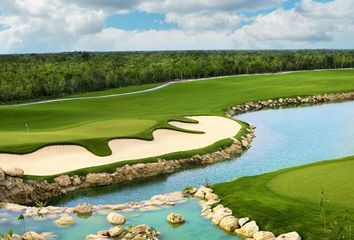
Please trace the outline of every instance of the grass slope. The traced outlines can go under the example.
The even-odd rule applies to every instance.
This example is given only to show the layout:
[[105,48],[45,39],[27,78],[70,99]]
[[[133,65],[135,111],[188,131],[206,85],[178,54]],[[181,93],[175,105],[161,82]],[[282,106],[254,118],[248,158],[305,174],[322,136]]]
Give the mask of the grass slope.
[[[228,77],[213,80],[178,83],[156,91],[139,94],[100,99],[92,99],[58,102],[26,106],[12,106],[0,108],[0,152],[21,153],[26,153],[34,151],[41,147],[52,144],[78,144],[98,155],[107,155],[111,153],[106,143],[111,139],[131,137],[143,139],[152,139],[152,131],[158,128],[171,128],[167,120],[181,120],[183,115],[222,115],[224,110],[229,106],[256,100],[303,95],[311,95],[325,93],[345,92],[354,90],[354,70],[332,70],[330,71],[300,72],[287,74]],[[30,130],[27,134],[26,124],[28,124]]]
[[[353,199],[354,187],[354,179],[352,176],[354,169],[354,156],[330,161],[325,161],[293,168],[286,169],[262,175],[250,177],[243,177],[230,182],[213,185],[214,190],[220,197],[224,205],[232,209],[236,216],[248,216],[256,220],[262,229],[271,230],[277,234],[297,230],[304,239],[318,240],[319,239],[350,239],[348,235],[349,231],[349,223],[354,224],[354,203]],[[323,219],[321,216],[320,199],[322,190],[324,193],[324,204],[326,224],[326,231],[324,230]],[[343,219],[348,208],[350,221]],[[343,230],[345,238],[341,235],[340,227],[347,227],[347,231]]]

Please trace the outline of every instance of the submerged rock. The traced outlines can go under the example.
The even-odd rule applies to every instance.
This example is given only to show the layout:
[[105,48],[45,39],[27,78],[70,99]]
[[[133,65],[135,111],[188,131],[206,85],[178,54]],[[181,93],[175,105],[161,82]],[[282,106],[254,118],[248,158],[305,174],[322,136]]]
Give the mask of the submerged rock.
[[176,224],[181,224],[185,222],[185,221],[184,217],[180,214],[175,213],[171,213],[167,216],[167,220],[169,223]]
[[73,225],[75,223],[74,218],[67,214],[63,214],[60,218],[55,221],[55,223],[59,225],[66,226]]
[[107,221],[112,224],[119,225],[121,225],[125,223],[125,217],[122,215],[118,213],[112,212],[107,215]]

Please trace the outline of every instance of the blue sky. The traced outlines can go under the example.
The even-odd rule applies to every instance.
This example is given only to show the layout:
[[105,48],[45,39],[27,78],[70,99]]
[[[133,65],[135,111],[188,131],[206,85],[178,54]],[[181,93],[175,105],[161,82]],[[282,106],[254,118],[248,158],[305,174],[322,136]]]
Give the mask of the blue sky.
[[0,0],[0,53],[45,52],[75,51],[79,50],[92,51],[180,50],[203,49],[282,49],[315,48],[354,48],[354,0],[206,0],[104,0],[100,1],[92,0],[52,0],[50,5],[46,0]]
[[127,30],[148,30],[152,29],[161,30],[165,30],[179,27],[173,23],[166,23],[164,14],[157,13],[149,13],[137,11],[134,11],[126,14],[114,14],[108,17],[107,18],[105,23],[106,27],[110,27]]

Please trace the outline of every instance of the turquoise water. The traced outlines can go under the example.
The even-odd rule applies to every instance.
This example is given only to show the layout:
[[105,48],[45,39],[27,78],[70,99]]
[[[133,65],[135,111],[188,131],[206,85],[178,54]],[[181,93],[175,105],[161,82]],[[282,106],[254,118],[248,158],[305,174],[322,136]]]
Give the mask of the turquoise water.
[[[137,210],[129,212],[121,212],[127,219],[125,226],[149,223],[148,225],[160,231],[161,235],[159,239],[164,240],[200,239],[210,240],[239,239],[234,235],[230,235],[218,228],[212,225],[210,221],[200,217],[200,208],[199,203],[195,200],[189,200],[172,207],[164,207],[159,210],[143,212]],[[25,219],[25,227],[26,231],[32,230],[38,232],[53,232],[58,236],[54,239],[63,240],[75,240],[84,239],[86,235],[94,233],[100,230],[104,230],[113,226],[106,221],[107,212],[101,211],[87,218],[80,218],[75,215],[75,225],[68,227],[59,227],[53,221],[59,217],[54,214],[52,217],[43,219],[30,219],[32,218]],[[0,209],[0,219],[7,219],[7,221],[0,222],[0,231],[4,232],[12,228],[16,233],[23,233],[24,229],[23,222],[17,220],[20,213],[5,211]],[[173,211],[181,214],[186,218],[186,223],[179,226],[171,226],[166,220],[167,215]]]
[[67,196],[59,201],[59,205],[74,206],[81,202],[89,202],[97,204],[103,203],[107,204],[112,203],[144,200],[156,194],[181,190],[187,185],[199,186],[207,180],[212,183],[222,182],[242,176],[259,174],[297,165],[301,165],[321,160],[338,158],[354,154],[354,101],[342,103],[329,104],[306,107],[258,111],[237,116],[237,118],[257,126],[255,138],[251,148],[240,157],[229,161],[225,161],[212,165],[182,171],[174,174],[120,187],[113,186],[82,191]]

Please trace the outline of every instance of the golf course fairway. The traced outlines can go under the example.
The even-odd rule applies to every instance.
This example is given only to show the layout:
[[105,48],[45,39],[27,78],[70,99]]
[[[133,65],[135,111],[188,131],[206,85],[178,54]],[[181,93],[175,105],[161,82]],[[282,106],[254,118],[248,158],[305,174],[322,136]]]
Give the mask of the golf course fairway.
[[[152,140],[152,131],[162,128],[168,129],[181,130],[169,124],[168,121],[175,120],[191,121],[181,116],[191,116],[204,115],[223,116],[225,109],[234,105],[252,101],[285,97],[302,96],[328,93],[349,92],[354,90],[354,70],[330,70],[326,71],[310,71],[281,74],[271,74],[227,77],[207,80],[176,83],[155,91],[137,94],[95,99],[86,99],[55,102],[24,106],[0,106],[0,152],[5,153],[23,154],[33,152],[45,146],[66,144],[78,145],[99,156],[106,156],[112,153],[108,145],[109,140],[120,138],[132,138]],[[87,96],[103,96],[99,93],[91,93]],[[119,92],[124,92],[121,88]]]
[[354,169],[354,156],[336,160],[319,162],[312,164],[282,170],[257,176],[248,177],[244,177],[228,182],[214,185],[213,188],[222,200],[222,204],[232,209],[235,214],[240,217],[245,216],[255,219],[262,229],[269,229],[278,234],[282,232],[292,231],[296,231],[305,239],[350,239],[351,230],[351,226],[354,222],[353,216],[354,212],[354,179],[352,176]]

